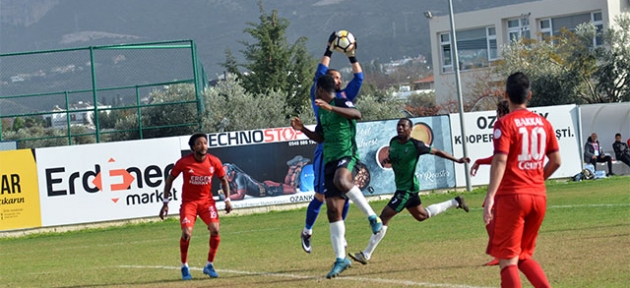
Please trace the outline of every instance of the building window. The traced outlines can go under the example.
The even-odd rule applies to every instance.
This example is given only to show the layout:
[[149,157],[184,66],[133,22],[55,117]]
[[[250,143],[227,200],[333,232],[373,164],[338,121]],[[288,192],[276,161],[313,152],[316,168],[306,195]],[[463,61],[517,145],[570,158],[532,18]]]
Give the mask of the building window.
[[[495,27],[485,27],[481,28],[461,31],[456,31],[458,53],[460,64],[460,70],[466,70],[476,68],[487,67],[489,61],[498,59],[498,50],[496,38],[496,31]],[[442,72],[453,72],[453,57],[451,45],[451,38],[449,33],[439,34],[441,46],[441,56]]]
[[603,30],[603,26],[602,11],[595,11],[597,12],[592,12],[568,16],[545,19],[541,19],[539,22],[542,40],[548,40],[550,37],[560,35],[560,33],[563,28],[573,32],[578,25],[584,23],[591,22],[595,25],[597,33],[593,40],[593,45],[598,46],[603,44],[603,38],[602,34]]
[[487,27],[487,38],[488,44],[487,42],[488,48],[488,58],[490,61],[495,60],[498,58],[498,48],[496,36],[496,31],[495,27]]
[[443,72],[452,72],[453,70],[452,59],[451,47],[450,34],[440,34],[441,49],[442,71]]
[[507,27],[508,39],[510,42],[514,41],[518,41],[523,38],[531,38],[530,35],[529,20],[528,15],[522,15],[522,18],[511,19],[507,20]]
[[593,40],[593,44],[594,46],[598,46],[603,45],[603,27],[602,12],[592,12],[591,15],[592,19],[591,20],[596,28],[596,34]]
[[540,40],[547,41],[552,37],[551,19],[542,19],[544,20],[540,20],[540,31],[542,39]]

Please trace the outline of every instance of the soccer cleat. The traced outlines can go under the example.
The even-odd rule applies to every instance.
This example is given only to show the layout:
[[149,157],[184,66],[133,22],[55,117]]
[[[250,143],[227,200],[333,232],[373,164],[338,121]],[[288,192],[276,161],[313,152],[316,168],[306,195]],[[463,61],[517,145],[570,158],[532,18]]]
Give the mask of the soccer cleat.
[[303,250],[307,253],[311,253],[312,249],[311,244],[311,237],[312,235],[307,234],[303,232],[301,234],[301,241]]
[[376,216],[377,215],[373,215],[368,217],[369,222],[372,229],[373,234],[377,234],[377,233],[381,232],[383,225],[381,220],[380,217]]
[[192,279],[192,275],[190,274],[189,267],[187,266],[182,266],[181,269],[182,276],[182,280],[190,280]]
[[494,258],[494,259],[484,264],[483,266],[494,266],[499,265],[499,260],[496,258]]
[[337,258],[335,262],[331,271],[327,274],[326,278],[330,279],[335,277],[338,275],[351,265],[351,261],[346,257],[347,258]]
[[469,212],[469,208],[465,201],[463,197],[459,196],[455,197],[455,199],[458,203],[458,207],[456,208],[460,208],[462,209],[466,212]]
[[364,256],[363,252],[358,252],[358,253],[351,254],[353,253],[348,253],[348,256],[353,259],[353,260],[362,264],[365,265],[368,263],[368,259]]
[[204,274],[209,275],[210,278],[218,278],[219,276],[217,272],[215,270],[213,266],[213,264],[208,264],[204,267],[203,272]]

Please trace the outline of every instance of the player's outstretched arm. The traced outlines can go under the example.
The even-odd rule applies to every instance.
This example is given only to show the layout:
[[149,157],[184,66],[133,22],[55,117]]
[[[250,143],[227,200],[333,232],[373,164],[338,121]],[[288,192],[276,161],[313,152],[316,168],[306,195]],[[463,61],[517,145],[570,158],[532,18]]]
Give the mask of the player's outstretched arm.
[[494,156],[489,156],[491,157],[477,159],[474,163],[471,168],[470,174],[471,176],[475,176],[478,170],[480,165],[490,165],[492,161],[493,157]]
[[457,163],[470,163],[470,158],[466,157],[459,158],[459,159],[444,151],[436,148],[432,148],[431,150],[431,154],[432,154],[439,157],[450,160]]
[[299,117],[295,117],[291,119],[291,125],[294,130],[296,130],[300,131],[305,134],[308,138],[318,143],[323,143],[324,139],[321,135],[315,132],[310,130],[304,126],[301,120]]

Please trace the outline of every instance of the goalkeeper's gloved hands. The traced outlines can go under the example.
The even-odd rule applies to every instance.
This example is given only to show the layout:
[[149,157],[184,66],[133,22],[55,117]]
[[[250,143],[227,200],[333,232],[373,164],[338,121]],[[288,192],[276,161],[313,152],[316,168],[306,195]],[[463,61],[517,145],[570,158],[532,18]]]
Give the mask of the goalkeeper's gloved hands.
[[328,56],[330,57],[334,51],[334,46],[333,41],[335,40],[336,36],[336,32],[332,32],[330,36],[329,37],[327,44],[327,48],[324,55]]
[[337,32],[335,31],[333,31],[330,35],[328,39],[328,44],[329,46],[333,46],[332,44],[335,39],[337,36]]
[[348,57],[355,57],[355,53],[357,49],[357,43],[358,43],[356,39],[355,38],[354,46],[352,50],[345,52],[345,55]]

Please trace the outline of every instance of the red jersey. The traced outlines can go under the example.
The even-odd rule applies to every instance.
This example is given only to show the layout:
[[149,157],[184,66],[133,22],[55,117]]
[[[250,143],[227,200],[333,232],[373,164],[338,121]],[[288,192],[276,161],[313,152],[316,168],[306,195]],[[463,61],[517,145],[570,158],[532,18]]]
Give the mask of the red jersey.
[[493,136],[494,146],[494,153],[507,154],[506,169],[496,195],[523,194],[546,195],[546,188],[544,182],[544,170],[545,156],[559,150],[558,144],[553,127],[544,117],[523,108],[512,112],[503,117],[495,123]]
[[190,154],[179,159],[171,171],[171,176],[176,177],[181,173],[183,173],[182,202],[189,202],[199,200],[209,200],[214,203],[211,192],[211,182],[213,175],[215,175],[220,178],[225,176],[225,171],[223,170],[221,161],[216,157],[210,154],[206,154],[205,160],[201,162],[196,161],[193,153]]

